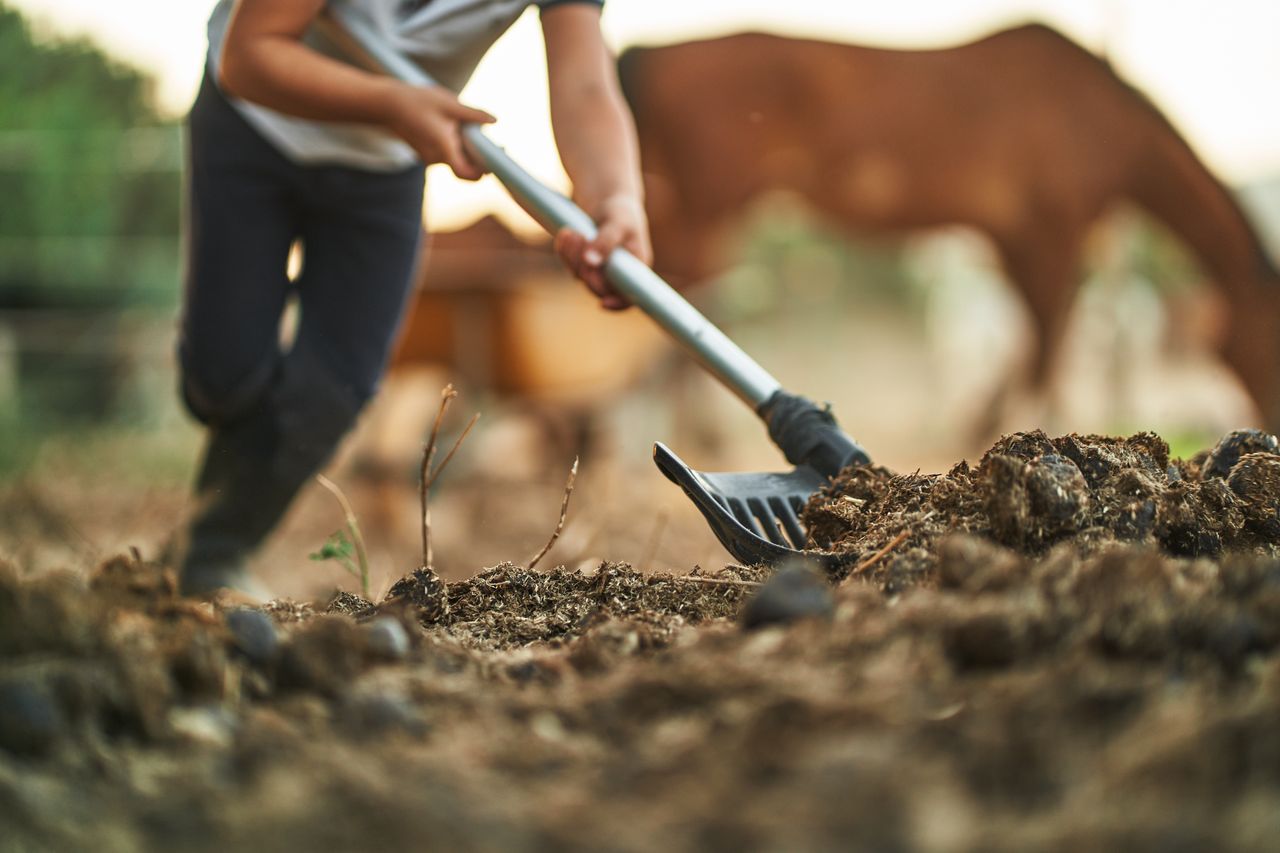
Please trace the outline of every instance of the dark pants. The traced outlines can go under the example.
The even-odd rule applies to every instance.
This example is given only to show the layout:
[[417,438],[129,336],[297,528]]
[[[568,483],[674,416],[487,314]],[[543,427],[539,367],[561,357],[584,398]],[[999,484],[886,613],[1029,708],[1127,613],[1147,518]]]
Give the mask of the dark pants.
[[[179,347],[182,396],[193,415],[211,429],[197,487],[202,504],[190,529],[191,543],[184,568],[240,559],[272,529],[301,485],[325,463],[379,383],[409,290],[421,232],[423,169],[419,166],[389,174],[330,165],[306,166],[291,162],[253,129],[206,78],[189,117],[188,236],[185,298]],[[281,348],[281,318],[290,295],[298,297],[299,323],[291,345]],[[286,258],[295,239],[303,246],[303,270],[295,283],[286,278]]]

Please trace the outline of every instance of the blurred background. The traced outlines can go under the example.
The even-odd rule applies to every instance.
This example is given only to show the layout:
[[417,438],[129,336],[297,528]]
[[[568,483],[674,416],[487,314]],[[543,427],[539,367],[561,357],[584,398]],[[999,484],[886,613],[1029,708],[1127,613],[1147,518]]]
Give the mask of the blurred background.
[[[200,436],[176,401],[173,349],[181,279],[182,118],[202,75],[209,0],[0,0],[0,556],[32,568],[85,565],[131,546],[156,556],[182,518]],[[653,440],[663,440],[700,467],[736,470],[776,467],[782,462],[752,415],[673,350],[641,315],[607,315],[558,270],[530,222],[490,178],[471,186],[434,167],[429,170],[426,219],[437,238],[425,268],[423,290],[385,388],[330,474],[353,499],[382,589],[419,562],[417,459],[445,382],[460,388],[442,437],[450,443],[474,410],[484,415],[431,497],[435,550],[442,573],[457,578],[502,560],[527,561],[551,535],[572,458],[583,456],[567,528],[548,560],[569,565],[606,558],[660,571],[720,566],[728,559],[692,509],[647,461]],[[792,390],[832,402],[844,426],[890,469],[937,471],[979,455],[990,442],[974,430],[1001,378],[1026,358],[1033,339],[1027,314],[983,235],[960,226],[862,240],[826,221],[794,194],[753,198],[735,225],[716,276],[689,296]],[[898,3],[608,0],[603,25],[614,47],[655,46],[748,30],[904,49],[948,47],[1029,20],[1044,22],[1105,59],[1164,113],[1214,174],[1232,189],[1274,257],[1280,247],[1280,112],[1272,107],[1280,77],[1280,6],[1269,0],[973,0],[903,0]],[[1088,239],[1051,399],[1011,408],[998,427],[1109,433],[1156,430],[1182,455],[1200,449],[1226,429],[1259,422],[1251,398],[1212,348],[1223,322],[1214,284],[1191,252],[1162,226],[1123,206],[1101,217]],[[501,117],[492,134],[533,173],[564,188],[547,116],[544,62],[536,14],[528,12],[486,57],[463,98]],[[343,518],[331,495],[312,488],[259,560],[277,591],[299,596],[349,581],[337,566],[307,560]]]

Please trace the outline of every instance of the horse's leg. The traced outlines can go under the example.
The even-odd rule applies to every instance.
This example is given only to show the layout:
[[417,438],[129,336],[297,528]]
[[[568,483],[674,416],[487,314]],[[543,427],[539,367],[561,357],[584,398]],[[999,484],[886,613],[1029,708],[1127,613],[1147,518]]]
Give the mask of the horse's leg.
[[650,234],[653,246],[655,271],[674,287],[683,290],[708,280],[715,271],[712,254],[715,231],[713,227],[673,211],[650,222]]
[[[1075,226],[1036,231],[997,240],[997,246],[1010,283],[1021,296],[1030,314],[1033,336],[1029,357],[1025,363],[1014,367],[997,388],[976,424],[973,435],[976,440],[989,441],[1005,428],[1027,429],[1041,427],[1051,428],[1056,413],[1053,379],[1076,293],[1079,287],[1079,258],[1083,229]],[[1011,423],[1015,407],[1030,400],[1035,422]]]

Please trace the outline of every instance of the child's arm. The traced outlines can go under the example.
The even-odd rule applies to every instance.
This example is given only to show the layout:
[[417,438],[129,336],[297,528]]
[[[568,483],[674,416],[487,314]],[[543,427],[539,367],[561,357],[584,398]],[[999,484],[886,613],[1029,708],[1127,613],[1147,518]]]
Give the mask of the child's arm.
[[593,242],[574,232],[563,230],[556,237],[556,248],[572,271],[599,297],[605,308],[625,308],[628,301],[613,291],[603,277],[602,264],[614,247],[623,246],[646,263],[651,263],[648,227],[644,212],[638,148],[633,122],[619,89],[614,59],[604,42],[599,27],[600,7],[589,3],[567,2],[543,10],[542,24],[546,45],[552,121],[559,154],[572,182],[575,200],[599,225],[599,235]]
[[446,162],[460,178],[477,179],[483,171],[467,158],[458,129],[462,122],[493,122],[491,115],[462,105],[453,94],[440,87],[415,87],[338,62],[307,47],[301,39],[324,6],[324,0],[237,0],[223,45],[219,78],[220,86],[225,92],[288,114],[309,119],[381,124],[404,139],[426,163]]

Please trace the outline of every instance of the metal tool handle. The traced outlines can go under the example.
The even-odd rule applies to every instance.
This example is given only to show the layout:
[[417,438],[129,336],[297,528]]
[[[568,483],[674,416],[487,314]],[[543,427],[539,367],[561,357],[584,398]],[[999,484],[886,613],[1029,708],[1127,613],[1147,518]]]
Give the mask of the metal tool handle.
[[[613,286],[678,341],[721,382],[758,412],[781,388],[780,383],[638,258],[620,247],[612,252],[605,264],[605,274]],[[516,201],[552,234],[566,226],[592,239],[597,235],[596,225],[589,215],[568,198],[550,188],[519,166],[504,150],[485,135],[480,125],[470,123],[462,125],[462,135],[472,157],[497,176]],[[411,85],[428,86],[439,85],[418,65],[383,42],[364,17],[344,3],[331,1],[319,22],[325,35],[347,50],[356,49],[364,59],[391,76]]]

